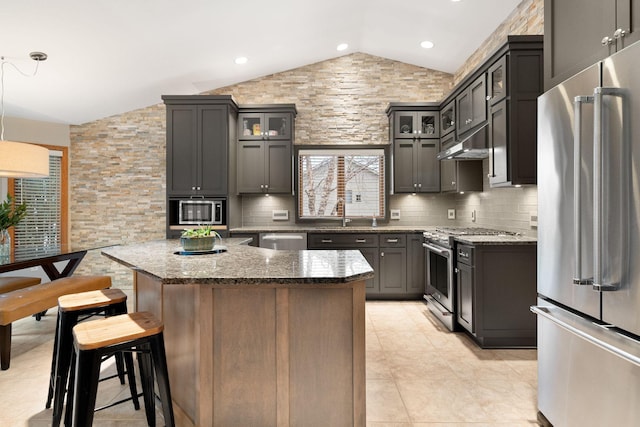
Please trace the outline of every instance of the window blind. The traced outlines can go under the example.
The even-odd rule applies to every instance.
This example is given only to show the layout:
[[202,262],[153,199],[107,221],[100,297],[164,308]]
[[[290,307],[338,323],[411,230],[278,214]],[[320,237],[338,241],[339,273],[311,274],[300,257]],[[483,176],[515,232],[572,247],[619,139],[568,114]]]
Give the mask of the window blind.
[[16,203],[27,203],[27,216],[14,228],[14,236],[17,253],[26,246],[42,246],[49,247],[61,245],[61,203],[62,151],[49,150],[49,164],[50,172],[49,177],[36,179],[14,179],[14,196]]
[[353,218],[361,218],[384,217],[385,211],[384,149],[348,149],[324,148],[322,149],[299,149],[298,154],[299,187],[298,198],[298,211],[301,218],[320,218],[339,217],[343,215]]

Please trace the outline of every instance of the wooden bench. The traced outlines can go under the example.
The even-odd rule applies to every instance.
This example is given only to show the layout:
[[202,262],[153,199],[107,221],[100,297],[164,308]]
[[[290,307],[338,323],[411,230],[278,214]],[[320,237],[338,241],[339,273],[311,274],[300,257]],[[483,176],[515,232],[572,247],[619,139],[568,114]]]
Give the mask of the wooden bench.
[[50,282],[0,294],[0,367],[2,371],[9,368],[10,362],[12,322],[31,315],[45,311],[50,308],[57,306],[59,297],[64,295],[87,291],[104,289],[111,287],[111,278],[107,276],[72,276],[58,279]]
[[37,285],[41,283],[41,279],[36,277],[30,277],[2,276],[0,279],[0,294],[10,292],[18,289],[22,289],[31,286]]

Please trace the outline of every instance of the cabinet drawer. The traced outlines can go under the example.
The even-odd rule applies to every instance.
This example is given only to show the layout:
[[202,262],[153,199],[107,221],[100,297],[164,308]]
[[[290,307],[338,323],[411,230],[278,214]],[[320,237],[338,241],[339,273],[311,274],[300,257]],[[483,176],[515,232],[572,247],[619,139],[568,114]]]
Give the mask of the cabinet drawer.
[[386,247],[384,248],[393,247],[406,247],[406,234],[379,234],[379,243],[380,247]]
[[378,247],[378,235],[374,234],[339,233],[327,234],[325,233],[313,233],[308,235],[308,248],[312,249],[333,248],[348,248],[371,247]]
[[459,244],[456,250],[456,260],[458,264],[464,264],[474,266],[474,248],[471,246]]

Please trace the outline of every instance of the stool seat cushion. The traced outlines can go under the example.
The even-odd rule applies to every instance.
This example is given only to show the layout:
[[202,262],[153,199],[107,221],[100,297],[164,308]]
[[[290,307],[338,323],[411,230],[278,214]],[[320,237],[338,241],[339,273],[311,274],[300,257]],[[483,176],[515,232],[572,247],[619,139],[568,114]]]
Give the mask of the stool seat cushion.
[[90,291],[71,294],[62,296],[58,298],[58,306],[60,311],[76,311],[85,310],[98,307],[101,307],[126,301],[127,296],[122,290],[113,288],[94,291]]
[[92,350],[123,343],[129,341],[158,334],[163,331],[163,324],[149,312],[137,312],[135,313],[123,314],[102,319],[84,322],[74,326],[73,331],[76,347],[80,350]]
[[13,291],[8,293],[0,294],[0,325],[8,325],[14,321],[48,309],[57,305],[59,297],[63,295],[92,290],[97,290],[111,287],[111,280],[110,276],[73,276],[58,279],[39,285]]
[[41,283],[41,279],[36,277],[23,277],[9,276],[0,277],[0,294],[10,292],[16,290],[25,288],[31,286],[37,285]]

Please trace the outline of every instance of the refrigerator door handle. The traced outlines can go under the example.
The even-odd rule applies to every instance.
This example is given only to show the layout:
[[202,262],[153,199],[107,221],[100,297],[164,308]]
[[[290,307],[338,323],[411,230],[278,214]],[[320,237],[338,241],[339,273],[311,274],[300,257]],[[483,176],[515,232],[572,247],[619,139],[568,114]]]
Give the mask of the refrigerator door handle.
[[574,99],[574,162],[573,166],[574,170],[574,231],[574,248],[575,268],[573,282],[576,285],[593,285],[593,278],[583,278],[582,273],[582,225],[581,176],[581,169],[582,147],[581,139],[582,121],[582,104],[591,104],[595,101],[593,96],[576,96]]
[[[542,306],[531,306],[530,310],[535,314],[550,321],[571,333],[637,366],[640,366],[640,356],[637,351],[637,343],[616,333],[605,325],[599,325],[580,317],[554,307]],[[612,342],[607,342],[605,337],[608,331],[609,331]],[[604,339],[600,339],[601,335]]]
[[[603,96],[615,96],[624,98],[625,90],[620,88],[600,87],[595,87],[594,92],[594,153],[593,160],[594,164],[593,171],[594,186],[593,193],[593,213],[594,225],[593,236],[594,258],[594,270],[593,289],[599,291],[614,291],[618,289],[619,284],[603,284],[603,265],[602,253],[603,249],[603,174],[602,168],[604,130],[603,123]],[[628,123],[623,123],[623,126],[628,126]]]

